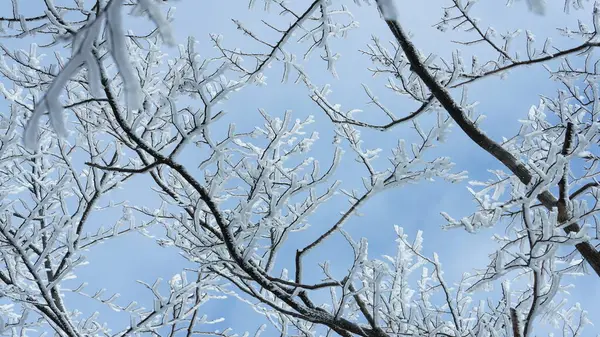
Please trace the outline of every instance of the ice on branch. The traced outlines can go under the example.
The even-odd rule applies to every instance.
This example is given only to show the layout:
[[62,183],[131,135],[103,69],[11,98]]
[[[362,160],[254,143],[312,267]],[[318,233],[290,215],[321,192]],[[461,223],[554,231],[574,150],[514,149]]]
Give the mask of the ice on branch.
[[[529,10],[534,13],[540,15],[544,15],[546,14],[547,4],[547,0],[526,0],[526,3]],[[514,0],[509,0],[506,4],[510,6],[512,4]]]
[[[11,108],[0,116],[0,334],[23,335],[33,331],[71,337],[99,335],[118,337],[191,333],[241,337],[220,318],[203,315],[239,302],[252,308],[255,331],[244,335],[322,336],[531,336],[543,329],[575,336],[589,322],[580,306],[568,304],[571,276],[589,274],[589,266],[600,276],[600,263],[595,262],[600,234],[600,159],[597,154],[600,129],[600,94],[593,28],[600,27],[600,9],[587,16],[588,29],[578,25],[558,31],[570,37],[557,46],[540,30],[519,35],[521,22],[502,35],[470,13],[490,14],[473,0],[447,0],[447,7],[425,6],[423,15],[442,15],[438,29],[453,31],[459,50],[443,50],[444,43],[421,46],[397,15],[416,15],[415,8],[397,0],[353,0],[374,6],[359,9],[394,22],[364,47],[349,45],[358,58],[338,61],[341,80],[324,85],[323,64],[335,76],[338,40],[360,27],[352,14],[353,1],[304,1],[256,0],[272,13],[252,13],[255,23],[221,20],[215,24],[231,25],[243,37],[232,42],[219,25],[206,39],[213,49],[195,50],[204,43],[192,36],[172,54],[162,48],[174,41],[169,25],[172,11],[163,16],[156,6],[176,0],[74,0],[46,1],[34,18],[20,15],[18,7],[31,0],[12,0],[13,14],[0,15],[0,39],[51,37],[58,48],[70,37],[71,57],[42,62],[35,43],[28,52],[0,44],[0,91]],[[141,234],[159,251],[179,253],[168,261],[176,270],[139,283],[148,290],[146,300],[136,292],[114,293],[104,282],[120,269],[111,264],[101,278],[73,281],[92,249],[107,250],[102,244],[131,233]],[[482,104],[502,88],[468,94],[473,82],[518,71],[526,73],[529,65],[549,72],[562,88],[555,97],[535,86],[524,86],[540,104],[521,112],[520,127],[504,138],[487,134],[495,126],[482,123],[486,106],[501,109],[503,105]],[[162,258],[154,259],[137,240],[124,242],[123,251],[110,251],[111,262],[122,263],[120,254],[140,254],[149,267],[133,277],[143,280],[161,269]],[[437,219],[445,219],[446,228],[459,228],[491,240],[486,244],[452,239],[440,232],[434,246],[423,245]],[[206,36],[205,25],[194,25],[215,12],[228,16],[249,1],[202,7],[191,1],[197,10],[188,23],[194,34]],[[115,320],[90,307],[74,307],[70,293],[114,311],[123,319]],[[128,20],[139,14],[152,22],[140,32],[127,32]],[[542,13],[548,1],[521,1],[519,10]],[[30,118],[27,144],[38,147],[35,155],[20,145],[24,119]],[[455,265],[465,253],[469,264],[459,263],[461,274],[444,272],[442,261]],[[300,84],[259,86],[279,74]],[[446,153],[449,145],[460,152],[456,165]],[[224,306],[204,308],[205,303],[228,298]],[[467,164],[477,179],[465,185]],[[52,128],[38,122],[49,111]],[[390,218],[408,228],[396,227],[392,234]],[[460,134],[476,142],[464,147]],[[238,92],[250,86],[258,87],[240,97]],[[68,128],[61,112],[69,109]],[[444,203],[453,206],[438,217]],[[71,133],[67,141],[53,135]],[[366,80],[363,66],[375,77]],[[471,201],[475,210],[462,213]],[[387,194],[409,185],[401,194]],[[495,295],[474,291],[495,289]],[[456,190],[445,182],[461,184]],[[541,325],[546,319],[557,327]],[[430,34],[419,29],[414,36]],[[219,323],[214,329],[201,326]]]
[[540,15],[544,15],[546,12],[546,0],[527,0],[528,8],[533,12]]
[[395,0],[376,0],[379,10],[380,10],[382,15],[385,20],[397,20],[398,18],[398,12],[395,4]]
[[[109,50],[123,82],[128,110],[138,110],[142,108],[143,96],[142,89],[129,58],[125,32],[123,28],[122,6],[123,0],[111,0],[97,16],[90,14],[87,24],[74,34],[72,46],[73,52],[72,57],[51,83],[45,94],[36,104],[25,130],[24,143],[27,148],[34,149],[38,144],[38,132],[40,120],[43,114],[47,112],[52,126],[59,137],[67,137],[68,133],[62,106],[59,99],[62,91],[70,80],[82,67],[86,66],[91,93],[97,98],[102,95],[102,87],[99,60],[95,53],[95,46],[103,28],[106,30],[109,44]],[[173,45],[174,39],[167,20],[161,15],[154,0],[140,0],[139,5],[141,10],[145,12],[155,24],[165,43]],[[53,12],[48,12],[49,17],[53,16]]]

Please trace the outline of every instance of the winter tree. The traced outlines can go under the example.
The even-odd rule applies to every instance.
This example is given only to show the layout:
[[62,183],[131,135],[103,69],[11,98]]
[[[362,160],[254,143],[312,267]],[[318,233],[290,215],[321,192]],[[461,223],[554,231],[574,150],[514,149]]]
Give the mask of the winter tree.
[[[578,0],[551,3],[539,0],[495,4],[466,0],[320,0],[302,1],[14,0],[0,2],[0,91],[5,100],[0,105],[0,334],[14,336],[257,336],[591,336],[599,322],[597,305],[593,305],[600,274],[598,206],[599,60],[600,5]],[[440,207],[440,195],[453,207]]]

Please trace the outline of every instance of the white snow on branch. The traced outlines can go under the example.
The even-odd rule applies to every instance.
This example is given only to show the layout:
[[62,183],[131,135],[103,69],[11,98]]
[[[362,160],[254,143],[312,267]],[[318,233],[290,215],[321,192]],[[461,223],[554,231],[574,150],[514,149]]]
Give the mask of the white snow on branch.
[[546,11],[546,0],[527,0],[528,9],[535,13],[540,15],[544,15]]
[[[91,17],[88,24],[79,31],[73,42],[73,55],[66,65],[53,81],[42,99],[36,103],[33,113],[25,129],[24,138],[24,145],[31,150],[37,147],[39,123],[42,115],[47,111],[52,126],[59,137],[67,137],[68,133],[59,97],[62,90],[66,85],[70,78],[76,74],[82,66],[86,66],[91,93],[97,98],[102,92],[102,86],[100,82],[100,69],[95,56],[93,55],[94,41],[100,35],[103,21],[106,22],[106,27],[110,43],[109,51],[119,71],[124,85],[127,106],[128,110],[138,110],[142,108],[143,94],[139,81],[131,64],[129,58],[121,11],[124,0],[111,0],[106,6],[104,11],[97,17]],[[169,45],[174,45],[175,41],[167,19],[162,16],[153,0],[140,0],[139,3],[142,9],[157,26],[163,40]]]
[[[25,129],[24,138],[24,143],[27,148],[34,149],[37,145],[37,137],[39,125],[39,121],[44,112],[48,112],[50,121],[53,128],[60,137],[66,137],[68,134],[65,124],[65,120],[62,112],[63,108],[59,100],[60,92],[66,85],[69,80],[79,69],[84,64],[92,64],[97,62],[92,54],[92,49],[95,38],[100,33],[101,25],[101,21],[96,18],[91,18],[91,23],[82,34],[83,34],[81,43],[74,43],[73,47],[75,51],[72,57],[53,81],[42,99],[36,103],[33,113]],[[93,78],[97,76],[96,72],[97,68],[87,66],[92,69],[90,78]],[[92,85],[93,91],[98,91],[98,85]],[[79,42],[78,36],[74,42]]]
[[133,68],[129,61],[129,57],[126,45],[126,39],[122,25],[121,9],[122,1],[116,1],[116,5],[110,7],[106,9],[107,17],[107,27],[109,32],[110,42],[110,52],[122,78],[127,102],[128,109],[132,110],[136,110],[140,109],[143,100],[142,95],[142,90]]
[[[547,6],[547,0],[526,0],[526,3],[529,10],[530,11],[536,14],[541,15],[545,15]],[[511,6],[513,4],[514,0],[508,0],[507,2],[507,6]]]
[[398,12],[394,2],[394,0],[377,0],[377,3],[378,7],[382,14],[384,19],[387,20],[397,20],[398,18]]

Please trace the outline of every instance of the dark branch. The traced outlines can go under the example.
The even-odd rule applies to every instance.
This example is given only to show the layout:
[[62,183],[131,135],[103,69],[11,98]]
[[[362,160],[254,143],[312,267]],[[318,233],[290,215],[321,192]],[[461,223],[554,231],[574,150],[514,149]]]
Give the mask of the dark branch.
[[[420,59],[419,54],[416,48],[402,28],[399,22],[395,20],[385,20],[388,26],[398,42],[412,66],[413,71],[424,83],[452,118],[468,137],[480,147],[493,156],[506,166],[510,171],[518,177],[522,183],[527,185],[532,181],[533,177],[525,165],[500,145],[486,135],[471,121],[467,117],[461,106],[457,104],[451,96],[448,90],[438,83],[429,71],[424,63]],[[594,270],[599,277],[600,275],[600,255],[596,249],[588,242],[583,242],[576,245],[577,249]],[[548,191],[544,191],[537,196],[538,200],[549,210],[557,206],[557,198]],[[576,222],[564,228],[567,233],[580,231],[580,227]]]
[[151,170],[157,166],[165,163],[158,160],[144,167],[140,168],[128,168],[108,166],[104,166],[97,164],[89,162],[84,163],[91,167],[97,168],[103,170],[116,172],[127,173],[145,173]]
[[510,308],[511,320],[513,331],[513,336],[516,337],[521,337],[522,335],[520,329],[519,322],[516,309],[514,308]]

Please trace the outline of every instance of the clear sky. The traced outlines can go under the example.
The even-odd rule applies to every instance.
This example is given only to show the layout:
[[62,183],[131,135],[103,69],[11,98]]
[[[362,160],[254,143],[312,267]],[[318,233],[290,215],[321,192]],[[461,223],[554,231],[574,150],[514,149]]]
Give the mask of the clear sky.
[[[445,223],[439,212],[444,211],[456,218],[468,215],[476,208],[465,183],[452,184],[439,180],[434,182],[424,182],[381,193],[360,210],[364,216],[351,219],[344,227],[355,238],[368,237],[370,257],[395,254],[394,225],[403,226],[412,239],[418,229],[424,232],[425,253],[438,252],[449,282],[459,281],[461,273],[484,267],[496,246],[490,238],[493,233],[503,233],[504,227],[470,234],[460,229],[445,231],[440,228]],[[390,32],[379,17],[375,6],[356,6],[353,1],[344,1],[360,23],[360,27],[350,32],[347,38],[336,42],[333,49],[342,55],[336,66],[339,78],[333,79],[316,53],[305,64],[315,84],[331,83],[333,92],[330,100],[341,103],[343,109],[364,109],[362,116],[369,118],[382,113],[369,104],[360,84],[367,84],[398,117],[413,110],[415,105],[385,89],[386,77],[372,78],[367,69],[371,64],[369,58],[360,52],[374,35],[385,41],[393,39]],[[192,266],[173,249],[158,247],[153,240],[139,235],[129,235],[90,249],[88,257],[90,264],[79,269],[78,279],[89,283],[88,290],[107,288],[107,293],[121,293],[121,305],[133,300],[151,307],[150,293],[134,281],[139,279],[151,283],[158,277],[168,280],[183,268]],[[469,92],[472,99],[480,102],[477,111],[488,116],[482,125],[487,134],[497,140],[517,133],[519,125],[517,120],[525,116],[530,106],[539,104],[539,94],[554,95],[558,86],[550,80],[542,65],[512,71],[507,79],[490,78],[471,85]],[[247,129],[261,120],[257,108],[262,108],[274,115],[282,114],[287,109],[293,110],[295,119],[314,114],[317,121],[313,128],[321,134],[320,144],[313,155],[325,163],[331,152],[331,122],[311,100],[303,84],[280,84],[281,67],[275,66],[266,72],[267,87],[248,87],[233,95],[224,107],[229,112],[226,118]],[[197,49],[202,57],[215,56],[215,51],[210,44],[209,33],[223,34],[225,45],[242,48],[249,43],[230,19],[235,18],[260,31],[267,32],[260,25],[262,1],[257,1],[256,9],[249,12],[246,1],[236,0],[205,1],[181,0],[173,3],[177,9],[173,26],[178,43],[185,43],[187,36],[194,36],[200,42]],[[545,17],[526,12],[525,2],[517,2],[510,8],[504,7],[504,1],[484,1],[475,6],[475,15],[500,32],[517,29],[530,30],[541,40],[550,35],[559,43],[563,42],[556,32],[557,27],[576,26],[578,16],[588,21],[591,9],[566,16],[562,15],[562,3],[550,6]],[[401,19],[405,28],[412,33],[415,44],[426,54],[433,53],[448,59],[454,49],[460,47],[466,61],[473,53],[483,60],[494,54],[479,47],[462,48],[450,41],[469,36],[438,32],[433,26],[441,16],[446,0],[411,1],[397,0]],[[442,155],[451,157],[457,165],[456,171],[468,170],[470,180],[486,180],[492,177],[487,170],[501,168],[496,161],[469,141],[455,126],[449,139],[428,154],[431,158]],[[232,326],[238,332],[255,329],[265,320],[236,300],[231,299],[208,305],[205,309],[209,318],[225,317],[228,321],[216,327]],[[600,316],[600,293],[589,289],[598,289],[599,278],[589,275],[575,280],[571,301],[581,302],[592,318]],[[339,196],[311,217],[311,229],[297,237],[298,247],[314,238],[331,223],[347,204],[344,197]],[[158,205],[159,200],[152,196],[148,177],[137,177],[126,184],[124,188],[109,197],[114,200],[130,200],[131,204],[149,206]],[[348,268],[340,254],[350,250],[338,234],[325,247],[309,256],[316,277],[319,270],[315,263],[330,259],[334,272],[341,274]],[[414,133],[407,124],[386,132],[363,130],[366,147],[381,147],[385,158],[398,138],[414,139]],[[69,295],[67,304],[71,307],[79,306],[81,311],[100,310],[109,323],[115,323],[115,330],[120,330],[129,320],[127,314],[108,311],[95,306],[92,301]],[[356,171],[352,156],[349,152],[343,162],[346,167],[336,176],[344,181],[345,186],[357,186],[361,172]],[[295,246],[291,245],[281,253],[278,269],[289,263],[290,269]],[[89,219],[96,226],[117,218],[119,214],[99,214]],[[23,41],[0,41],[9,48],[26,48]],[[269,326],[264,336],[275,336],[275,330]],[[584,336],[592,336],[595,328],[590,326]],[[6,111],[6,104],[0,101],[0,112]],[[167,49],[168,54],[177,55],[177,49]],[[193,158],[185,158],[193,165]],[[21,3],[38,2],[26,0]]]

